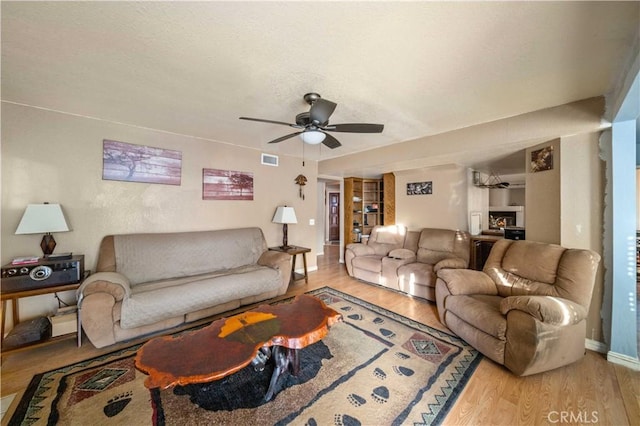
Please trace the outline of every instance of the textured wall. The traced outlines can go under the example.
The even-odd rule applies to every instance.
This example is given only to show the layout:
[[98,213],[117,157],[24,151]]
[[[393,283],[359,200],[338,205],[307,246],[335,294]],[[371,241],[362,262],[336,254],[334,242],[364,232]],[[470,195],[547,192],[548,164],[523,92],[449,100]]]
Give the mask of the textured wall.
[[[295,208],[299,224],[289,226],[289,243],[311,247],[314,251],[307,256],[310,268],[315,268],[315,229],[307,224],[316,214],[317,163],[309,160],[303,169],[300,159],[280,156],[280,167],[260,165],[260,151],[178,135],[4,103],[2,107],[2,176],[1,259],[3,264],[17,256],[42,254],[39,245],[42,235],[13,235],[27,203],[61,203],[73,231],[54,235],[58,243],[56,251],[85,254],[86,268],[94,269],[100,241],[104,235],[117,233],[185,231],[255,226],[262,227],[269,245],[281,245],[282,226],[270,223],[276,206],[286,204]],[[102,150],[103,138],[136,144],[182,151],[182,177],[180,186],[102,180]],[[202,168],[213,168],[250,172],[254,174],[254,201],[220,201],[202,200]],[[53,295],[24,299],[21,303],[21,318],[56,309]],[[306,200],[299,198],[295,177],[301,173],[307,175]],[[73,295],[66,294],[65,299],[73,299]]]
[[[468,230],[467,185],[467,169],[455,166],[445,166],[426,169],[421,169],[408,172],[396,172],[396,193],[395,197],[396,207],[396,224],[406,225],[410,230],[418,230],[425,227]],[[431,181],[433,186],[433,193],[426,195],[407,195],[407,183],[423,182],[424,181]]]

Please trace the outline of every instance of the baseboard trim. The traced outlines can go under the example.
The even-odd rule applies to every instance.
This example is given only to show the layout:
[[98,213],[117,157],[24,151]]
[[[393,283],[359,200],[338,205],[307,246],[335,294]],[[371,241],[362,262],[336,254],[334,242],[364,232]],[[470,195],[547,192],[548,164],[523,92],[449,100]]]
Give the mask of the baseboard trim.
[[607,361],[616,364],[624,366],[637,371],[640,371],[640,359],[630,357],[626,355],[609,351],[607,354]]
[[[311,272],[319,270],[317,266],[307,267],[307,272]],[[297,273],[304,274],[304,268],[298,268],[300,269],[295,269],[296,274]]]
[[590,339],[585,339],[585,348],[599,353],[606,354],[608,350],[607,346],[605,343]]

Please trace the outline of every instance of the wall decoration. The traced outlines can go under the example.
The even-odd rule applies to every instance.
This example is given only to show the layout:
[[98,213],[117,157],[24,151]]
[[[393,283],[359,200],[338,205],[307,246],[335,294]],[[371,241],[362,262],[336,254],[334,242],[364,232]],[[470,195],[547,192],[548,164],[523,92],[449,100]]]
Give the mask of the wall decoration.
[[407,183],[407,195],[419,195],[432,194],[432,181],[425,182]]
[[253,178],[253,173],[227,170],[211,169],[203,169],[203,200],[253,200],[254,191]]
[[531,152],[531,172],[537,172],[549,170],[553,169],[553,146],[549,146],[544,148]]
[[307,179],[304,175],[301,174],[296,177],[295,181],[298,186],[299,184],[299,194],[300,198],[305,199],[303,188],[306,185]]
[[181,185],[181,173],[182,153],[178,151],[132,144],[104,139],[103,144],[103,180],[110,180],[176,185]]

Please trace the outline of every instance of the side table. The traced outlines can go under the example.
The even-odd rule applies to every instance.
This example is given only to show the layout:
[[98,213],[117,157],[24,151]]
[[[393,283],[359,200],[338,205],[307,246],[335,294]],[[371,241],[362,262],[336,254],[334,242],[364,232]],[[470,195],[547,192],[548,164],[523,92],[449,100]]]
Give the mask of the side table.
[[47,287],[8,292],[2,292],[1,297],[2,304],[0,314],[2,317],[0,335],[0,345],[2,345],[2,356],[11,352],[18,351],[29,348],[46,345],[55,342],[72,338],[76,338],[80,347],[80,341],[81,331],[78,312],[78,332],[50,338],[46,340],[33,343],[18,347],[5,350],[3,344],[7,311],[7,304],[10,300],[12,304],[12,315],[14,326],[19,323],[19,309],[18,300],[22,298],[68,291],[78,289],[83,281],[91,272],[85,270],[81,281],[74,283],[47,286]]
[[[269,247],[269,250],[283,252],[290,254],[292,257],[292,261],[291,276],[290,283],[292,284],[296,281],[304,278],[306,283],[308,283],[308,274],[307,267],[306,254],[312,250],[309,248],[297,246],[288,246],[286,247],[278,246],[276,247]],[[304,274],[295,273],[296,257],[298,254],[302,254],[304,269]]]

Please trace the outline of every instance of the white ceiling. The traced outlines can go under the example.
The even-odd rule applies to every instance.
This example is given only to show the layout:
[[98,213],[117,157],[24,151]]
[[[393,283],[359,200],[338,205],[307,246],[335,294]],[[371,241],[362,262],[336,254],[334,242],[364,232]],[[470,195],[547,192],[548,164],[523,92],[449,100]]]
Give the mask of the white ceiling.
[[310,108],[301,97],[311,90],[338,104],[330,123],[364,122],[385,124],[384,133],[371,135],[333,133],[344,145],[336,150],[306,146],[304,157],[322,160],[474,125],[608,93],[614,86],[628,58],[640,21],[640,2],[628,2],[296,2],[2,2],[2,100],[227,143],[242,145],[278,155],[303,156],[302,143],[297,137],[275,145],[266,142],[293,131],[289,127],[237,120],[240,115],[294,123],[295,115]]

